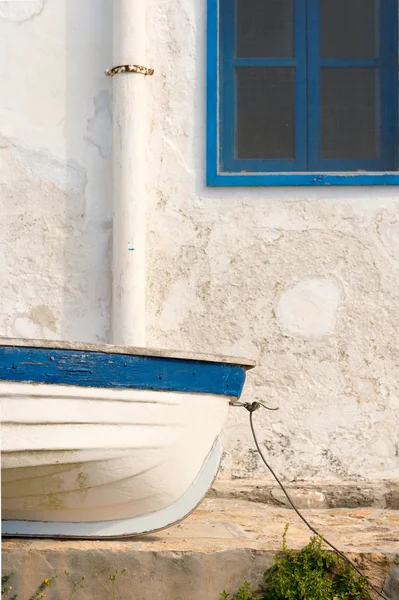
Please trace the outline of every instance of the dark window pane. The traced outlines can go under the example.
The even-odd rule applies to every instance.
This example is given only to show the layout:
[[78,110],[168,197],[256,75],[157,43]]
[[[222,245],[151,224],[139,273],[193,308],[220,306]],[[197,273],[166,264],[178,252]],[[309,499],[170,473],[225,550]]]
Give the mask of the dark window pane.
[[237,121],[236,154],[237,158],[258,159],[290,159],[294,158],[294,96],[295,68],[288,68],[258,67],[260,68],[236,68],[237,92]]
[[294,56],[294,0],[237,0],[237,56],[241,58],[290,58]]
[[378,47],[378,24],[376,20],[378,16],[379,0],[320,0],[321,20],[321,58],[373,58],[379,56]]
[[352,68],[329,68],[321,71],[321,121],[322,157],[328,159],[370,159],[379,157],[379,118],[375,116],[380,113],[376,91],[378,69]]

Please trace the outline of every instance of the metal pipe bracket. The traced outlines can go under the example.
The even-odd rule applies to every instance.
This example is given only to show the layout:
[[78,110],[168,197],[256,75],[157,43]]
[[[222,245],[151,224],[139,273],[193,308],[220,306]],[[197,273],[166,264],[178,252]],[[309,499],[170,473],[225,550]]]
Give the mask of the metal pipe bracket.
[[119,74],[126,73],[136,73],[141,74],[145,76],[150,76],[154,74],[154,69],[153,69],[138,65],[120,65],[106,70],[105,73],[106,76],[112,77]]

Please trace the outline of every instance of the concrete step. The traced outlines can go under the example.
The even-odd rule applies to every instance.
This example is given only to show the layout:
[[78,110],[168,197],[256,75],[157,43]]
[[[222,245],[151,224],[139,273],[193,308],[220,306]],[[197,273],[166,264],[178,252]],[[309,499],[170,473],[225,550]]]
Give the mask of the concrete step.
[[[382,508],[399,510],[399,481],[388,480],[374,481],[324,481],[315,480],[310,482],[290,482],[286,484],[292,499],[298,508],[322,509],[327,508],[348,508],[365,507]],[[269,504],[276,506],[289,506],[286,498],[280,488],[273,479],[268,481],[264,478],[260,480],[252,479],[241,479],[229,480],[217,479],[209,493],[209,497],[226,498],[233,498],[241,500],[247,500]]]
[[[85,588],[77,591],[76,600],[109,600],[112,596],[110,576],[126,567],[127,571],[116,580],[116,599],[124,600],[218,600],[220,592],[225,589],[234,593],[245,579],[259,586],[265,570],[271,566],[274,556],[281,548],[283,530],[286,523],[290,523],[288,542],[290,547],[299,549],[307,543],[311,534],[292,510],[240,500],[214,498],[206,500],[186,521],[165,531],[145,537],[115,541],[24,540],[4,540],[2,548],[3,556],[3,573],[13,572],[13,590],[20,600],[28,599],[42,581],[58,572],[58,578],[46,591],[46,600],[68,598],[74,581],[85,575]],[[373,508],[335,509],[303,510],[308,520],[357,564],[379,589],[384,587],[391,600],[399,600],[399,511]],[[70,579],[64,575],[65,569],[71,573]]]

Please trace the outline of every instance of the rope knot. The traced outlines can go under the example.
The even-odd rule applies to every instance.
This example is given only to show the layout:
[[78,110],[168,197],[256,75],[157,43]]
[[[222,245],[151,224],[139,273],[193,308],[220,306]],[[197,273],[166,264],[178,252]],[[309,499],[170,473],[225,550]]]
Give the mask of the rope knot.
[[244,408],[246,408],[251,414],[263,406],[258,402],[255,401],[251,403],[244,403]]

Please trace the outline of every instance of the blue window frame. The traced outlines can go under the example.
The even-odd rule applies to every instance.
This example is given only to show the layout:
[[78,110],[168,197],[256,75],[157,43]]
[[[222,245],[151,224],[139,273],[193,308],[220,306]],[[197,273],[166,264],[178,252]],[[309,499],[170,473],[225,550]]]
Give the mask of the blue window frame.
[[[359,26],[351,31],[351,19],[357,19],[359,0],[208,0],[208,81],[207,104],[207,184],[213,186],[318,185],[356,185],[399,184],[397,119],[397,47],[398,7],[397,0],[363,0],[364,17]],[[334,26],[340,3],[344,11],[348,10],[344,2],[353,3],[352,17]],[[276,23],[266,30],[276,6]]]

